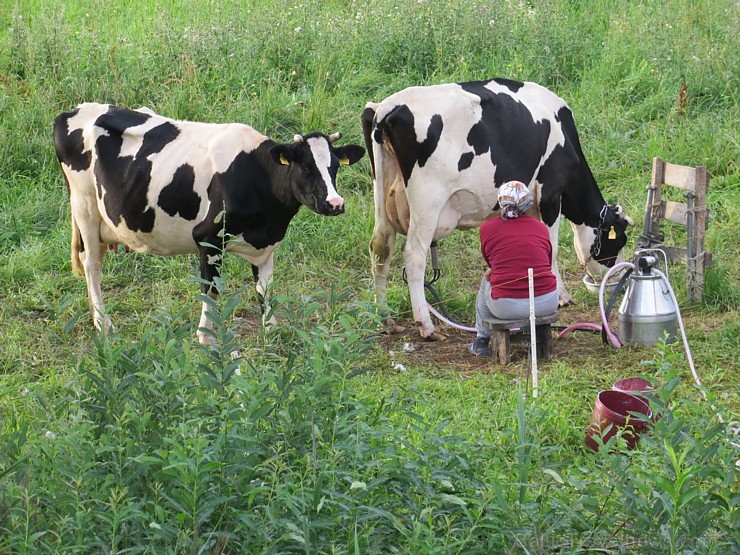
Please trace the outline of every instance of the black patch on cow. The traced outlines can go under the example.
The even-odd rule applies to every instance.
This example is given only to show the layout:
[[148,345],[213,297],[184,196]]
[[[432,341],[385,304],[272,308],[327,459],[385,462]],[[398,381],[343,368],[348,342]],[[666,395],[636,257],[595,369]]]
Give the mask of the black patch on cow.
[[458,162],[458,171],[462,171],[470,167],[475,156],[474,152],[467,152],[462,154]]
[[541,192],[540,209],[542,220],[549,226],[553,226],[561,211],[561,198],[564,190],[569,186],[572,176],[579,161],[570,145],[566,142],[565,146],[557,145],[540,168],[536,178],[539,183],[543,184]]
[[528,108],[522,103],[504,93],[495,93],[485,87],[486,82],[472,82],[459,85],[466,91],[479,97],[482,112],[480,121],[472,126],[468,134],[467,141],[477,156],[490,152],[491,160],[495,167],[494,181],[497,186],[511,180],[518,180],[528,184],[537,170],[547,148],[547,143],[551,130],[550,122],[546,120],[535,122]]
[[436,114],[431,118],[425,139],[421,142],[417,141],[416,136],[414,115],[406,104],[394,107],[383,119],[379,126],[381,130],[387,137],[392,146],[399,164],[406,185],[414,168],[418,163],[419,167],[423,167],[436,149],[444,126],[441,115]]
[[115,134],[121,135],[129,128],[141,125],[147,121],[151,116],[145,113],[127,109],[111,106],[106,114],[101,115],[96,122],[95,125],[103,128]]
[[517,81],[501,78],[496,78],[492,80],[502,86],[506,87],[514,93],[516,93],[524,86],[524,82]]
[[[598,187],[582,150],[572,113],[566,106],[558,112],[557,117],[561,124],[562,131],[565,138],[565,147],[574,153],[578,161],[573,169],[565,186],[562,187],[562,197],[561,206],[563,215],[570,221],[577,225],[585,224],[590,227],[600,227],[599,216],[605,201]],[[550,193],[543,186],[543,195]]]
[[430,125],[427,130],[427,137],[420,145],[418,156],[418,166],[423,167],[436,149],[444,126],[441,115],[437,114],[431,117]]
[[145,157],[160,152],[164,146],[176,138],[179,131],[169,122],[148,130],[144,135],[142,144],[136,156],[120,156],[124,133],[128,128],[138,126],[146,122],[151,116],[144,113],[115,107],[111,107],[107,113],[100,116],[96,121],[95,126],[107,131],[107,135],[100,135],[95,144],[97,158],[94,170],[98,187],[98,195],[104,199],[106,212],[114,225],[119,225],[122,217],[130,230],[148,233],[153,230],[155,214],[154,208],[148,206],[147,194],[151,179],[152,162]]
[[168,144],[174,141],[180,135],[180,130],[173,124],[169,122],[165,122],[160,125],[156,126],[145,133],[142,144],[136,155],[136,159],[145,158],[160,151]]
[[56,153],[59,161],[67,165],[74,171],[82,171],[89,168],[92,160],[92,151],[84,152],[84,140],[82,130],[78,129],[69,134],[69,119],[77,115],[80,109],[75,109],[74,111],[60,114],[55,120],[53,126],[53,133]]
[[173,217],[177,215],[186,220],[194,220],[198,214],[201,202],[201,198],[194,190],[194,186],[195,176],[193,167],[187,163],[177,168],[170,184],[164,187],[161,191],[157,202],[158,206],[168,214]]

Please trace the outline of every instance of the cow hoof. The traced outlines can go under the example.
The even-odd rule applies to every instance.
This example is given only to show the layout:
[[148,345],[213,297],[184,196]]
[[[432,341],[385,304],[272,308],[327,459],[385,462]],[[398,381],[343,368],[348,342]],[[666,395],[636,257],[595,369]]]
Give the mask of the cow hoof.
[[273,330],[277,327],[278,323],[277,319],[273,314],[267,319],[262,316],[262,325],[265,332],[269,332]]
[[199,331],[196,335],[200,344],[206,346],[211,346],[216,344],[216,339],[213,334],[208,333],[204,333]]
[[444,341],[448,338],[446,336],[442,334],[435,331],[426,337],[422,336],[423,337],[425,341],[434,342],[440,341]]
[[107,316],[106,316],[101,319],[95,319],[95,327],[98,331],[103,333],[103,335],[108,336],[115,331],[115,327],[113,324],[111,319]]

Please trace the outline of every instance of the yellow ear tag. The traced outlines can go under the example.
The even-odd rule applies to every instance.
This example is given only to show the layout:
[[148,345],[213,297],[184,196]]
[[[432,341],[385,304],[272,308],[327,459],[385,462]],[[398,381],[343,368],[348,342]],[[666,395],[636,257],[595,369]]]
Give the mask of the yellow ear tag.
[[610,226],[610,229],[608,235],[608,239],[613,240],[615,240],[617,237],[614,227],[615,226]]
[[283,165],[289,165],[289,161],[285,158],[285,156],[281,154],[280,157],[280,163]]
[[339,161],[340,164],[343,165],[348,165],[349,163],[349,159],[347,158],[340,158]]

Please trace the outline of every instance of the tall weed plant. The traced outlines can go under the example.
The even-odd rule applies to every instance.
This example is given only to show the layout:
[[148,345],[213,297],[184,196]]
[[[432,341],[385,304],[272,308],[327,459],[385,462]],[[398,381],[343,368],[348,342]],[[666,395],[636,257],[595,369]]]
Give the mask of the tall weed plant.
[[95,336],[94,350],[78,364],[65,392],[53,399],[37,397],[46,414],[32,429],[13,413],[4,412],[0,440],[0,549],[16,553],[79,551],[163,553],[207,552],[510,553],[587,552],[596,548],[629,552],[724,553],[737,546],[736,446],[730,430],[705,406],[675,394],[680,381],[669,359],[656,362],[662,384],[651,399],[659,418],[635,451],[626,451],[617,435],[598,453],[551,442],[559,420],[556,397],[529,402],[521,389],[510,400],[517,408],[515,422],[501,422],[498,439],[466,437],[446,431],[449,423],[411,385],[381,397],[360,396],[355,383],[369,371],[378,320],[344,291],[276,300],[283,325],[263,336],[261,347],[247,350],[234,337],[233,295],[211,306],[216,346],[190,347],[191,327],[161,313],[145,335],[133,343],[117,335]]

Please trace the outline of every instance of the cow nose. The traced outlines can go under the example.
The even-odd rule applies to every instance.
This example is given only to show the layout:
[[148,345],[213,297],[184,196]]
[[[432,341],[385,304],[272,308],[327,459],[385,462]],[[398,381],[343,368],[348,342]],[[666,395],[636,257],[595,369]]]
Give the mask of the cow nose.
[[340,211],[343,209],[344,205],[344,200],[340,197],[335,197],[337,198],[332,198],[327,201],[330,207],[335,211]]

